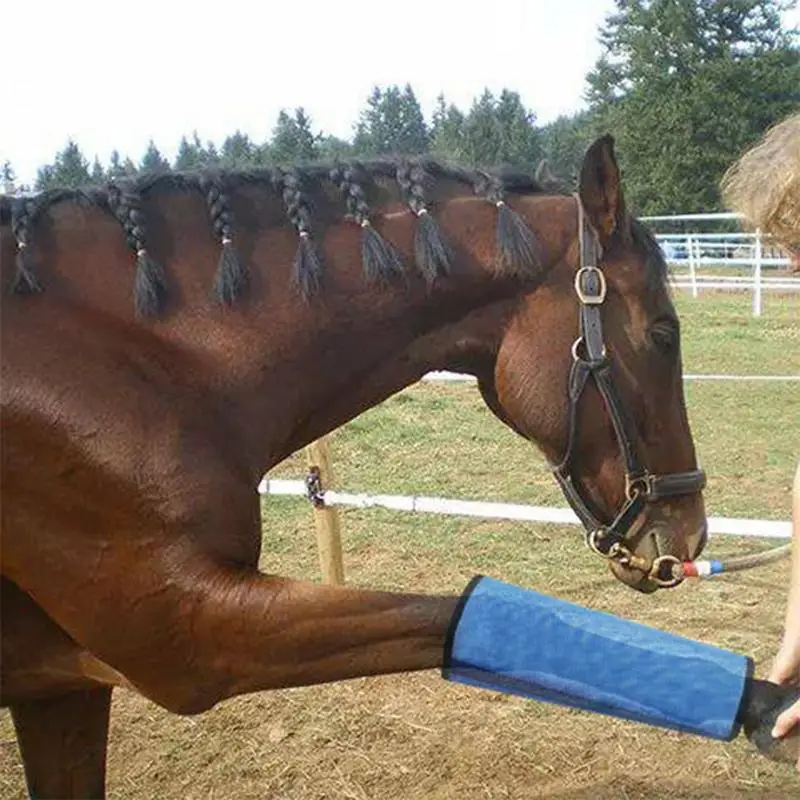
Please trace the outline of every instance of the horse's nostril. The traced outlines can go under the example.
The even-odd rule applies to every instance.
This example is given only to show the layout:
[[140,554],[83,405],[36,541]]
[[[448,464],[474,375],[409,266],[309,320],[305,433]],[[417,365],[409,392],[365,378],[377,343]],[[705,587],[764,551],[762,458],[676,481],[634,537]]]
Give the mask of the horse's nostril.
[[697,535],[694,551],[690,558],[694,559],[698,558],[704,550],[708,540],[708,528],[707,523],[704,522]]
[[650,539],[658,555],[671,555],[682,560],[686,558],[693,560],[699,557],[706,545],[708,536],[707,524],[703,521],[703,524],[690,533],[677,527],[671,527],[657,522],[649,531]]

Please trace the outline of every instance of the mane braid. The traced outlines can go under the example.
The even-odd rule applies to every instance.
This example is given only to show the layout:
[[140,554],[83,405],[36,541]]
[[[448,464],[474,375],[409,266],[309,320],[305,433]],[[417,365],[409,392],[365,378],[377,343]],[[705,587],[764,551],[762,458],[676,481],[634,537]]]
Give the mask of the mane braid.
[[396,167],[396,180],[405,201],[417,218],[414,243],[416,265],[430,286],[438,277],[450,275],[452,254],[437,222],[430,214],[426,204],[425,183],[431,178],[421,163],[412,164],[402,159]]
[[311,216],[308,199],[301,189],[303,174],[299,169],[284,173],[276,172],[274,183],[282,189],[282,195],[288,218],[299,234],[299,241],[293,265],[294,269],[293,278],[303,297],[308,301],[321,287],[323,276],[322,263],[311,236]]
[[35,196],[19,198],[2,196],[5,217],[10,218],[6,224],[10,223],[17,246],[17,252],[15,258],[15,274],[12,286],[12,292],[20,294],[36,294],[44,290],[34,268],[33,228],[38,218],[54,204],[67,200],[73,201],[82,206],[104,205],[103,193],[94,188],[86,190],[57,188],[52,189]]
[[[220,255],[211,291],[214,301],[229,307],[244,294],[250,277],[234,245],[234,221],[229,195],[239,187],[253,186],[275,192],[282,199],[289,221],[300,236],[293,264],[293,280],[302,296],[308,299],[321,289],[325,271],[312,234],[313,200],[323,197],[330,202],[322,182],[331,182],[344,200],[347,216],[361,227],[361,254],[365,280],[383,286],[400,280],[405,273],[402,255],[375,227],[367,197],[368,185],[395,184],[400,198],[415,215],[414,254],[415,267],[429,285],[451,273],[454,262],[453,252],[433,214],[437,186],[441,183],[457,184],[497,207],[496,268],[498,274],[529,274],[539,269],[539,247],[535,236],[518,213],[506,204],[505,193],[529,194],[543,191],[528,173],[507,169],[480,171],[441,162],[430,156],[414,157],[383,157],[362,161],[308,164],[287,170],[259,167],[246,169],[151,173],[114,182],[105,187],[59,188],[22,198],[0,195],[0,225],[11,226],[17,245],[13,291],[24,295],[44,291],[36,270],[35,221],[54,205],[66,201],[111,212],[124,229],[127,246],[137,255],[133,294],[137,317],[154,317],[165,308],[168,287],[165,271],[149,254],[142,200],[175,190],[202,191],[215,238],[220,242]],[[652,243],[646,230],[633,224],[634,239],[650,254],[648,270],[652,280],[666,281],[666,268],[657,245]]]
[[330,180],[336,185],[345,201],[347,213],[362,229],[362,262],[365,276],[368,282],[386,284],[396,281],[405,273],[400,254],[392,244],[383,238],[370,221],[370,211],[365,192],[361,184],[367,174],[356,161],[345,166],[338,164],[328,172]]
[[166,277],[162,267],[150,256],[146,246],[146,233],[139,189],[134,182],[111,183],[107,189],[108,206],[125,230],[127,244],[135,252],[137,266],[134,285],[134,303],[137,317],[155,317],[163,307],[167,292]]
[[232,236],[233,216],[228,196],[224,193],[223,180],[220,176],[202,175],[199,180],[199,186],[205,195],[209,216],[215,237],[219,239],[221,247],[220,258],[214,280],[212,294],[213,298],[224,305],[232,305],[243,293],[248,281],[247,271],[242,265],[234,246]]
[[[535,275],[541,268],[541,250],[534,233],[520,215],[507,205],[505,198],[504,182],[500,177],[483,173],[476,183],[475,191],[496,206],[498,214],[496,237],[496,247],[495,264],[499,274],[503,275],[530,276]],[[518,175],[505,180],[512,185],[523,183]]]

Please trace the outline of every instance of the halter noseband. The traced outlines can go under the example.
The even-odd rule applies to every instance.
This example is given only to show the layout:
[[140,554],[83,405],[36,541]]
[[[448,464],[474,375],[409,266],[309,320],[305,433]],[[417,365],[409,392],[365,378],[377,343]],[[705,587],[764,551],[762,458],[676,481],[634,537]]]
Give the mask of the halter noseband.
[[[579,335],[572,347],[573,360],[568,383],[568,437],[565,453],[560,463],[552,471],[570,505],[586,529],[588,546],[599,555],[627,566],[641,569],[655,582],[664,587],[676,586],[682,580],[674,576],[673,567],[681,562],[672,556],[660,556],[652,562],[633,554],[624,544],[626,535],[646,504],[667,497],[697,493],[705,487],[706,477],[702,470],[656,475],[649,472],[641,463],[637,452],[635,430],[614,383],[612,365],[603,337],[601,310],[607,291],[606,279],[598,265],[600,250],[596,234],[588,223],[580,198],[576,196],[579,220],[580,267],[575,277],[574,286],[580,305]],[[625,501],[610,524],[605,524],[591,511],[576,482],[571,468],[576,437],[578,403],[591,375],[609,413],[625,466]]]

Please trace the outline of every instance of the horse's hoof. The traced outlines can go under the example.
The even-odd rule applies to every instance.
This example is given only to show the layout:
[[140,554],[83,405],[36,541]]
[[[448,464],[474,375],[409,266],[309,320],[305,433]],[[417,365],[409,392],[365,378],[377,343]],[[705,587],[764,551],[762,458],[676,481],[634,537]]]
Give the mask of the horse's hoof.
[[788,735],[780,739],[774,738],[771,733],[776,717],[800,698],[800,690],[793,687],[780,686],[771,682],[753,679],[746,690],[739,715],[746,737],[766,757],[775,761],[796,764],[800,755],[800,725],[796,726]]

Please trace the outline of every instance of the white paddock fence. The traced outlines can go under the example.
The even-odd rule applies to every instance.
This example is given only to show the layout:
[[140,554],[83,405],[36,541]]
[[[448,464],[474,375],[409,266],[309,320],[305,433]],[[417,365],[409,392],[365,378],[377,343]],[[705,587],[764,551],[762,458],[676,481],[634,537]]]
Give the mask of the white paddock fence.
[[[397,511],[475,517],[479,518],[577,525],[581,525],[580,521],[571,509],[566,508],[442,498],[425,496],[385,495],[374,495],[327,490],[324,494],[325,506],[349,506],[359,508],[382,508]],[[791,538],[791,522],[721,517],[708,517],[709,534],[716,534],[770,538]],[[303,480],[269,479],[264,477],[258,488],[260,495],[306,496],[306,486]]]
[[[662,216],[648,216],[639,218],[651,226],[669,264],[674,269],[670,282],[677,288],[690,289],[695,298],[701,289],[713,289],[727,291],[751,291],[753,295],[753,315],[761,316],[763,308],[763,291],[800,292],[800,278],[791,276],[777,276],[765,274],[765,270],[791,267],[791,261],[759,230],[752,232],[714,232],[666,233],[655,230],[662,223],[672,224],[683,222],[698,223],[740,220],[742,216],[732,213],[712,213]],[[702,274],[705,268],[742,270],[742,275]]]
[[[747,375],[717,374],[683,374],[684,381],[763,382],[800,382],[800,375],[757,375],[753,374]],[[475,382],[476,378],[472,375],[445,371],[432,371],[423,376],[421,380],[425,382]]]

